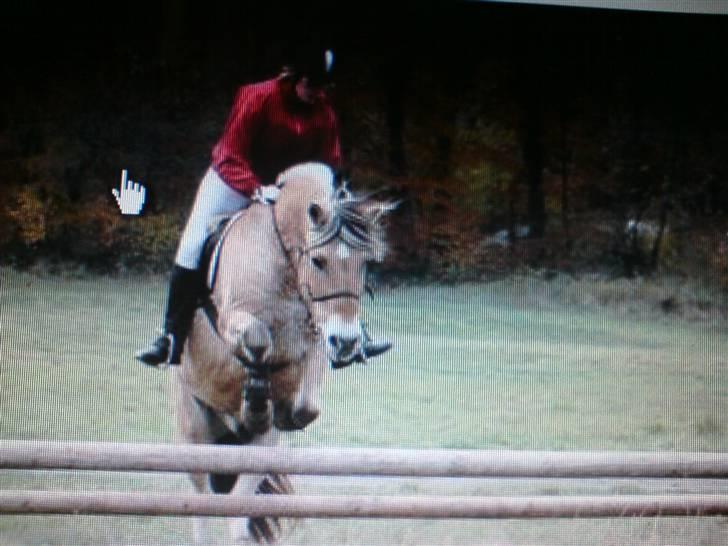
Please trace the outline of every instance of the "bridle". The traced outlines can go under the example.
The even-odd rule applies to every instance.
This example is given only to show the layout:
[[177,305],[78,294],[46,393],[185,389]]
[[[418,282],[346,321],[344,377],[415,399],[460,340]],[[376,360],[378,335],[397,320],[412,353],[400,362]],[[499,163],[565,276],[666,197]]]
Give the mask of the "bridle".
[[[316,338],[320,337],[321,333],[320,327],[316,326],[313,319],[312,304],[325,302],[336,299],[351,299],[361,301],[360,295],[350,290],[340,290],[318,295],[314,295],[309,284],[300,284],[297,273],[301,260],[309,256],[312,251],[326,245],[335,237],[335,233],[325,239],[307,247],[296,247],[292,249],[288,248],[285,243],[279,227],[274,205],[268,205],[275,234],[280,247],[286,258],[288,268],[293,274],[295,279],[294,284],[297,293],[306,310],[306,321],[311,331]],[[218,311],[210,297],[204,300],[203,309],[216,334],[220,336],[217,326]],[[237,357],[246,368],[253,370],[264,368],[272,372],[280,371],[285,368],[287,364],[262,365],[247,362]],[[371,287],[365,285],[365,291],[372,297]]]
[[[311,304],[324,302],[336,299],[353,299],[360,302],[360,295],[350,290],[340,290],[318,295],[314,295],[309,284],[301,284],[298,279],[298,267],[303,259],[309,257],[312,251],[326,245],[334,238],[333,236],[309,246],[305,247],[296,247],[290,250],[286,245],[281,234],[275,212],[275,206],[270,206],[272,221],[278,242],[286,257],[289,269],[294,273],[296,290],[307,311],[307,320],[313,325],[313,316]],[[314,331],[316,335],[320,335],[320,328],[313,326]],[[297,254],[294,259],[293,253]]]

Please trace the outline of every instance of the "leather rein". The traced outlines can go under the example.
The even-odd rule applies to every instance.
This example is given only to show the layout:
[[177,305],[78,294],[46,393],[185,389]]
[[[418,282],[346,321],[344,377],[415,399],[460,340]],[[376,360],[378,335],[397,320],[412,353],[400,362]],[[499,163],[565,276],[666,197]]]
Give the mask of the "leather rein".
[[[309,256],[312,251],[327,244],[329,240],[307,247],[296,247],[297,255],[297,259],[295,263],[291,249],[287,248],[279,228],[275,211],[275,206],[270,206],[272,222],[280,246],[286,256],[289,267],[294,273],[296,278],[296,289],[301,300],[306,308],[309,321],[313,322],[313,315],[310,306],[313,303],[318,303],[328,301],[334,299],[341,299],[346,298],[351,299],[360,300],[360,295],[348,290],[342,290],[314,296],[309,285],[302,285],[298,283],[297,266],[303,258]],[[318,328],[313,329],[319,334]]]

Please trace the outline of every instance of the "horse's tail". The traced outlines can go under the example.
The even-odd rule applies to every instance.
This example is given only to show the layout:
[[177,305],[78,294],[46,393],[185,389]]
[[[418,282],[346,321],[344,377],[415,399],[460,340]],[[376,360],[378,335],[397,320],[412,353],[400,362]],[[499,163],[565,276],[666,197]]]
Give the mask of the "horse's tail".
[[[248,522],[248,531],[250,536],[259,544],[276,542],[283,532],[282,524],[279,517],[260,517],[256,518],[250,518]],[[256,490],[256,494],[277,494],[288,495],[293,494],[294,490],[289,477],[284,474],[270,473],[265,476],[258,485]]]

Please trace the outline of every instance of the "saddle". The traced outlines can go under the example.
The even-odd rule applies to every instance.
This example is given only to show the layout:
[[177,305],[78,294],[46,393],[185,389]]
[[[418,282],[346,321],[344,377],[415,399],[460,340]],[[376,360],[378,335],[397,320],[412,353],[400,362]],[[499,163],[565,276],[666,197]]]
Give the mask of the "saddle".
[[230,216],[223,216],[218,218],[210,227],[210,232],[204,244],[200,262],[200,270],[201,278],[205,279],[206,292],[211,292],[215,282],[221,247],[230,229],[234,224],[243,214],[244,209]]

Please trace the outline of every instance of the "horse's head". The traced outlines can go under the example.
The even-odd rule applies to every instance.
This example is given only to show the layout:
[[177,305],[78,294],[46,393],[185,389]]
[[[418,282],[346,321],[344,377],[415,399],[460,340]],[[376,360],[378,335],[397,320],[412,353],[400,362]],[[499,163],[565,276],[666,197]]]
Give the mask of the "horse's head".
[[365,290],[366,270],[368,262],[381,262],[386,252],[382,217],[393,208],[393,204],[354,195],[344,187],[336,187],[333,172],[323,164],[309,163],[290,168],[279,176],[278,183],[283,188],[275,209],[281,237],[288,252],[296,275],[299,292],[321,336],[328,359],[335,361],[350,358],[360,352],[363,335],[359,318],[361,297]]

